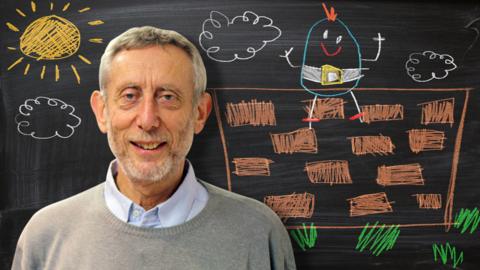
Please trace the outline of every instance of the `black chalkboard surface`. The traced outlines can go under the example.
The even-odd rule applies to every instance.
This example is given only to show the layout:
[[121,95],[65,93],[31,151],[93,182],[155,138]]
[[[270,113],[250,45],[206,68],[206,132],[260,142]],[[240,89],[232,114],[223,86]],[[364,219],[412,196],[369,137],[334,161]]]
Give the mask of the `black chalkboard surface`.
[[235,1],[24,1],[5,0],[0,3],[3,29],[0,33],[1,93],[0,128],[0,268],[9,269],[16,243],[23,227],[34,212],[44,206],[75,194],[104,181],[107,167],[112,158],[105,136],[99,132],[89,106],[89,96],[98,86],[97,78],[99,59],[106,45],[112,38],[131,27],[148,25],[177,30],[198,45],[207,67],[209,92],[214,100],[214,109],[204,131],[197,136],[189,157],[199,177],[219,186],[264,202],[280,216],[291,236],[298,269],[478,269],[480,265],[479,213],[480,197],[479,145],[476,140],[480,130],[479,114],[480,60],[480,5],[477,0],[446,3],[422,1]]

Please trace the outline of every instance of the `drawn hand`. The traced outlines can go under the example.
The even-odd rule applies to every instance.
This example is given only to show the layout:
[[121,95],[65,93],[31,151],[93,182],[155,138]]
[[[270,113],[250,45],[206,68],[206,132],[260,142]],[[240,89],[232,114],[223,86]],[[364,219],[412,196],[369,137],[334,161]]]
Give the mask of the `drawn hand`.
[[285,52],[285,55],[280,55],[280,57],[288,59],[290,54],[293,50],[293,47],[292,47],[287,51],[288,50],[283,51]]
[[296,66],[291,63],[289,56],[293,50],[295,48],[291,47],[287,52],[287,50],[283,51],[286,53],[283,55],[278,55],[281,57],[286,59],[290,67],[294,68],[298,68],[302,66]]

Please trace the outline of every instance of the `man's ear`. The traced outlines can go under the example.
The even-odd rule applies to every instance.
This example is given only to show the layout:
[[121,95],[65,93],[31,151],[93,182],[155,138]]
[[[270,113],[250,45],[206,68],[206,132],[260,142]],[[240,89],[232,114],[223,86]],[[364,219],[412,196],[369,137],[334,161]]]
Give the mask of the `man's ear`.
[[90,100],[90,104],[93,111],[95,115],[97,123],[99,128],[102,133],[106,133],[107,131],[106,116],[106,106],[104,98],[99,90],[95,90],[92,94]]
[[210,94],[206,92],[204,92],[199,98],[198,103],[196,108],[197,112],[196,118],[195,121],[194,130],[195,134],[196,134],[200,133],[203,129],[210,113],[212,108],[212,102]]

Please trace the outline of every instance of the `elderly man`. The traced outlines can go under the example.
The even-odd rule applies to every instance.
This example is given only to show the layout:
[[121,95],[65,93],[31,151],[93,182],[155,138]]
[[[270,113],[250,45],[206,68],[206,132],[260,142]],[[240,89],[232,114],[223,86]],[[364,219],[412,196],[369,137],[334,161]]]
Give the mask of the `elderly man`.
[[19,240],[12,269],[221,269],[295,269],[293,254],[288,234],[276,214],[260,202],[220,189],[196,178],[192,166],[186,158],[195,135],[202,131],[211,109],[211,97],[206,91],[206,73],[201,57],[193,44],[176,32],[149,27],[131,28],[110,42],[101,60],[99,78],[101,91],[92,92],[91,105],[100,130],[107,134],[109,145],[116,158],[110,165],[105,182],[77,195],[46,207],[37,212],[27,224]]

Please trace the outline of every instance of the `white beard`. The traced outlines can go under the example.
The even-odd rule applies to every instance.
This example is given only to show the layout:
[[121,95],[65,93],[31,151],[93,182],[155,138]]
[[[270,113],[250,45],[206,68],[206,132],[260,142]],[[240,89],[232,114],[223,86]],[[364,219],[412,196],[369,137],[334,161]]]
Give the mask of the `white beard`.
[[[151,166],[147,168],[141,168],[134,159],[127,155],[126,149],[120,149],[117,146],[121,144],[117,141],[118,137],[113,136],[114,131],[113,131],[109,119],[107,122],[107,136],[109,145],[112,152],[117,159],[118,164],[129,179],[133,182],[159,182],[176,172],[178,167],[183,165],[184,160],[190,149],[193,142],[193,138],[194,134],[193,129],[193,117],[190,117],[185,127],[182,128],[179,137],[180,141],[177,149],[168,153],[168,155],[162,163],[155,166]],[[147,140],[162,137],[160,138],[165,139],[170,147],[171,139],[171,135],[151,135],[145,132],[141,137]]]

